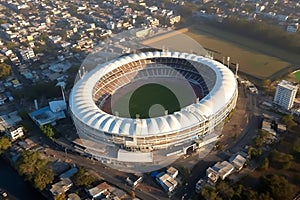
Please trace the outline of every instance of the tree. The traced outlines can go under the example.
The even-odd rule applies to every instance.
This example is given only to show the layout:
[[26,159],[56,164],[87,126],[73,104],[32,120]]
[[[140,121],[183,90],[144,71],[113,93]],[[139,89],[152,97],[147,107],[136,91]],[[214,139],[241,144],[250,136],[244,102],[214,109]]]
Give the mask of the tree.
[[263,177],[262,178],[263,189],[267,192],[269,192],[271,197],[272,197],[276,200],[280,200],[284,199],[286,200],[293,199],[293,192],[292,185],[283,177],[275,174],[271,174]]
[[269,160],[266,156],[266,159],[265,157],[262,163],[259,168],[261,170],[265,170],[269,168]]
[[209,200],[220,200],[221,198],[219,197],[217,192],[215,188],[208,186],[207,186],[203,188],[202,189],[199,195],[200,199]]
[[22,152],[20,157],[17,162],[17,169],[19,173],[25,177],[25,179],[31,182],[36,189],[42,190],[50,183],[53,181],[54,177],[53,171],[49,168],[49,163],[47,159],[43,159],[39,153],[28,150],[26,150]]
[[33,181],[34,185],[37,189],[42,190],[49,184],[52,183],[53,179],[54,179],[54,175],[52,171],[50,170],[41,170],[37,171],[33,179]]
[[40,128],[41,130],[45,135],[51,139],[53,139],[55,135],[55,132],[52,126],[48,124],[46,125],[42,125]]
[[85,168],[81,167],[80,167],[78,171],[72,178],[73,182],[74,180],[75,185],[80,186],[88,186],[95,181],[95,179]]
[[257,157],[261,155],[262,153],[262,149],[260,148],[255,148],[251,146],[249,146],[248,151],[248,155],[250,155],[251,159],[253,157]]
[[219,191],[219,193],[223,200],[224,199],[232,199],[235,193],[234,189],[230,186],[224,181],[223,181],[219,183],[218,182],[216,189],[217,187],[217,191]]
[[55,196],[54,199],[55,200],[66,200],[66,196],[65,193],[61,193],[61,194]]
[[11,142],[8,137],[4,136],[3,136],[1,137],[0,138],[0,154],[2,153],[6,150],[11,147]]
[[281,117],[280,121],[284,124],[289,128],[294,126],[298,124],[294,121],[294,119],[293,115],[289,114],[287,115],[285,115]]
[[4,63],[0,63],[0,78],[5,78],[10,75],[11,71],[11,66],[8,65]]
[[15,42],[9,41],[7,42],[5,43],[7,44],[5,44],[8,49],[13,49],[17,46]]

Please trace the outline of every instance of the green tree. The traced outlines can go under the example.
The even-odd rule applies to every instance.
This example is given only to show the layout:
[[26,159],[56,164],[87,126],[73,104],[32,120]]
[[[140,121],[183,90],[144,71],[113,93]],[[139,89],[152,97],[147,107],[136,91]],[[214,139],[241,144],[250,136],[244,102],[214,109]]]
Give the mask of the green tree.
[[85,168],[81,167],[80,167],[78,171],[72,178],[73,182],[74,180],[75,185],[80,186],[88,186],[95,181],[95,179]]
[[248,155],[250,155],[251,159],[253,157],[257,157],[261,155],[262,153],[262,149],[260,148],[255,148],[251,146],[249,146],[248,151]]
[[221,198],[219,197],[217,192],[215,188],[209,186],[205,186],[201,191],[199,195],[200,200],[201,199],[208,200],[221,200]]
[[5,78],[10,75],[11,71],[11,66],[4,63],[0,63],[0,79],[3,78]]
[[294,120],[294,119],[293,115],[289,114],[287,115],[285,115],[281,117],[280,121],[284,124],[289,128],[290,128],[297,125],[297,124]]
[[22,152],[20,157],[17,162],[17,169],[19,173],[25,177],[25,179],[31,182],[36,189],[42,190],[50,183],[53,181],[54,177],[53,171],[49,168],[49,162],[47,159],[43,159],[39,153],[28,150],[26,150]]
[[13,49],[17,46],[15,42],[9,41],[7,42],[5,43],[7,44],[5,44],[8,49]]
[[55,135],[55,132],[52,126],[48,124],[46,125],[42,125],[40,128],[41,130],[45,135],[51,139],[53,139]]
[[2,153],[6,150],[11,147],[11,142],[8,137],[4,136],[3,136],[1,137],[0,138],[0,154]]
[[269,168],[269,160],[266,156],[266,159],[265,157],[262,163],[259,168],[261,170],[265,170]]
[[218,183],[216,187],[217,190],[222,198],[223,199],[232,199],[235,193],[234,189],[224,181],[223,181],[219,183]]
[[283,177],[275,174],[271,174],[263,177],[262,178],[263,189],[267,192],[269,192],[271,197],[272,197],[276,200],[280,200],[284,199],[286,200],[293,199],[293,192],[292,185]]
[[253,140],[255,146],[257,147],[261,147],[262,146],[264,142],[263,138],[262,138],[258,136],[254,138],[254,142]]
[[43,190],[48,184],[52,183],[52,182],[54,178],[54,173],[50,170],[40,170],[36,172],[34,177],[33,179],[33,183],[36,188],[40,190]]

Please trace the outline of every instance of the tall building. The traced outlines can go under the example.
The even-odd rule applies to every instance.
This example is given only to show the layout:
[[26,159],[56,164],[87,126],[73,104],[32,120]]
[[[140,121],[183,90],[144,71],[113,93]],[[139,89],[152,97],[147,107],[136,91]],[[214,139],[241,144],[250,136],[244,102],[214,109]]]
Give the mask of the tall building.
[[288,110],[293,106],[294,100],[295,99],[298,88],[298,86],[288,81],[284,80],[282,80],[277,86],[275,95],[274,99],[274,103]]

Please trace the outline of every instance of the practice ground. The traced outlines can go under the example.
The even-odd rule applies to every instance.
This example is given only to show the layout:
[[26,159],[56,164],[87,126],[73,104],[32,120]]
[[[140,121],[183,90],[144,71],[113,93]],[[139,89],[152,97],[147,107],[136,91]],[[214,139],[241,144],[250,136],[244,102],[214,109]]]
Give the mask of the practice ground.
[[204,47],[211,50],[215,51],[214,58],[222,61],[225,56],[225,64],[229,55],[230,59],[230,62],[235,63],[239,63],[239,70],[245,73],[256,77],[260,79],[264,79],[268,78],[277,72],[283,69],[289,65],[289,63],[274,57],[269,56],[262,53],[225,40],[216,37],[207,33],[200,31],[196,29],[191,29],[187,34],[198,42]]
[[[197,26],[193,26],[179,30],[177,31],[184,34],[172,34],[167,38],[163,36],[159,36],[146,41],[145,43],[154,47],[159,48],[165,47],[171,50],[180,50],[189,52],[193,51],[199,53],[199,47],[196,47],[195,43],[198,43],[203,46],[206,50],[210,50],[213,54],[214,58],[222,61],[225,57],[225,64],[227,64],[227,57],[230,57],[230,63],[239,63],[239,71],[256,78],[260,80],[269,79],[274,79],[287,73],[295,64],[299,64],[299,60],[298,55],[287,52],[281,49],[276,48],[251,39],[214,28],[210,26],[200,24]],[[194,42],[186,38],[187,36],[194,40]],[[190,49],[185,49],[187,47]]]

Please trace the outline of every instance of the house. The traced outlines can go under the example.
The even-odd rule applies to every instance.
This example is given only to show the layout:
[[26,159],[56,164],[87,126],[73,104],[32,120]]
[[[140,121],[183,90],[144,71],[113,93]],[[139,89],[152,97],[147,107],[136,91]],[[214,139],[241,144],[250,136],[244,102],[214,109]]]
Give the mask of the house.
[[[16,129],[20,128],[18,126],[18,125],[22,120],[23,119],[19,116],[18,115],[17,111],[13,112],[12,112],[5,115],[0,116],[0,132],[5,132]],[[18,131],[14,132],[12,133],[13,135],[17,134]]]
[[177,181],[168,174],[164,172],[160,172],[162,173],[157,174],[156,179],[157,181],[163,188],[165,190],[168,192],[170,192],[174,191],[177,185],[178,185]]
[[237,171],[240,171],[243,167],[246,162],[246,158],[245,158],[239,154],[235,155],[234,155],[229,158],[229,162],[234,166]]
[[[216,174],[223,180],[233,172],[234,168],[234,166],[230,163],[228,161],[225,161],[221,162],[217,162],[213,167],[209,167],[206,172],[208,177],[209,178],[216,181],[219,178],[215,178],[217,177]],[[210,176],[212,177],[209,177]]]
[[24,136],[23,128],[22,127],[14,128],[13,127],[9,129],[6,131],[6,134],[10,139],[14,141],[15,140],[23,136]]
[[277,123],[277,132],[282,133],[286,132],[287,130],[287,126],[283,124],[279,123],[278,125]]
[[129,185],[133,187],[137,186],[138,184],[142,182],[143,179],[142,176],[138,176],[132,175],[128,177],[127,176],[126,181],[128,184]]
[[97,198],[104,194],[106,194],[108,192],[112,191],[112,188],[114,188],[105,182],[104,182],[100,184],[95,187],[92,188],[88,190],[87,191],[92,198]]
[[213,169],[210,167],[208,169],[207,167],[206,173],[207,179],[208,177],[208,182],[212,184],[213,185],[216,183],[219,178],[219,176],[217,172]]
[[262,126],[262,130],[266,131],[270,133],[275,136],[276,134],[275,130],[273,129],[271,125],[272,125],[271,122],[264,120],[263,119]]
[[173,178],[175,179],[178,175],[178,170],[175,168],[171,166],[169,167],[168,167],[166,171],[167,173],[168,174]]
[[76,167],[72,167],[72,168],[61,174],[59,177],[61,180],[68,178],[70,178],[79,171],[78,170]]
[[180,15],[174,16],[176,15],[173,15],[169,17],[169,21],[172,26],[174,24],[180,22],[181,18],[181,16]]
[[29,112],[29,116],[39,127],[48,124],[55,124],[57,120],[63,119],[67,117],[66,116],[63,108],[67,108],[66,107],[59,103],[60,104],[56,104],[51,102],[48,104],[50,105],[37,110],[30,113]]
[[69,178],[65,178],[67,179],[64,179],[52,185],[50,191],[51,192],[53,196],[59,195],[66,192],[72,187],[73,183]]

